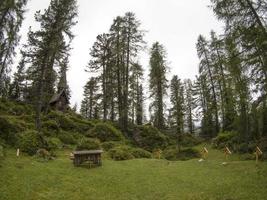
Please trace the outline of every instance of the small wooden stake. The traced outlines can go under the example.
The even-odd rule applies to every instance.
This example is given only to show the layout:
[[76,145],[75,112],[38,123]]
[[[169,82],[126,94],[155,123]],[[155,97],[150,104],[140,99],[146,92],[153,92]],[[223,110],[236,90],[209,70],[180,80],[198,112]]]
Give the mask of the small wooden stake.
[[226,148],[225,146],[224,152],[225,158],[225,162],[228,158],[228,155],[232,154],[232,153],[227,146]]
[[161,157],[161,153],[162,153],[161,149],[159,149],[159,160]]
[[159,149],[156,151],[156,155],[159,160],[161,157],[161,153],[162,153],[161,149]]
[[255,151],[256,159],[256,165],[258,165],[258,162],[259,156],[263,154],[260,148],[257,146]]
[[17,149],[16,155],[18,158],[20,154],[20,150],[18,149]]
[[202,147],[204,148],[201,150],[201,152],[203,159],[207,159],[206,158],[208,154],[208,151],[206,147]]

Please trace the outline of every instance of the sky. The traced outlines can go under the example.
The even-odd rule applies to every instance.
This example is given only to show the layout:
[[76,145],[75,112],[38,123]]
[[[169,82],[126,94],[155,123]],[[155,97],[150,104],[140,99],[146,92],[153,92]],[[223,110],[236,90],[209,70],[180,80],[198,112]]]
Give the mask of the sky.
[[[89,51],[96,39],[97,35],[108,31],[113,21],[116,16],[121,16],[130,11],[135,13],[137,18],[142,23],[140,28],[147,31],[144,38],[147,43],[147,49],[140,53],[139,58],[142,65],[146,72],[148,72],[149,66],[149,49],[155,41],[163,44],[167,52],[167,58],[170,71],[168,76],[177,75],[182,79],[190,78],[193,79],[197,74],[199,61],[195,47],[199,34],[209,37],[210,31],[214,30],[218,33],[222,33],[222,24],[217,20],[212,11],[208,6],[211,2],[208,0],[78,0],[78,24],[72,29],[75,37],[72,43],[72,48],[70,60],[70,68],[68,72],[67,77],[71,90],[71,105],[78,104],[82,101],[83,88],[90,75],[85,69],[90,59]],[[38,28],[38,24],[34,21],[34,13],[39,10],[43,10],[48,7],[50,0],[29,0],[25,17],[20,33],[21,35],[21,40],[20,44],[25,44],[27,40],[27,34],[29,27]],[[146,76],[144,80],[149,80]]]

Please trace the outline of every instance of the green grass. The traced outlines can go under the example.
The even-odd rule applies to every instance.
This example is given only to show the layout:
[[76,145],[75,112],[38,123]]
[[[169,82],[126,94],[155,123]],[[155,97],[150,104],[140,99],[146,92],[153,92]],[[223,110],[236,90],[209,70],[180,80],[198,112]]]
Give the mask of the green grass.
[[196,160],[171,162],[165,160],[147,159],[137,159],[125,161],[115,161],[104,159],[102,167],[94,168],[89,169],[85,167],[73,167],[71,160],[69,160],[67,151],[58,152],[59,156],[56,160],[45,162],[39,162],[32,157],[24,155],[16,159],[15,150],[8,150],[5,160],[1,162],[0,173],[0,200],[56,200],[60,199],[69,200],[151,200],[229,200],[262,200],[267,199],[267,162],[261,162],[259,166],[255,166],[255,161],[239,161],[235,155],[231,157],[227,166],[222,166],[223,156],[221,152],[214,150],[210,151],[208,160],[204,162],[200,163]]

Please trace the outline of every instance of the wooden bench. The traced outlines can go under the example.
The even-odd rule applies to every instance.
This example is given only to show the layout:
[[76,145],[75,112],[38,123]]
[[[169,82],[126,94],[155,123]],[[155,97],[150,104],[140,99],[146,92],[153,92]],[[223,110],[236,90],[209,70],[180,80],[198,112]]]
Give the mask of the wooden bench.
[[85,150],[81,151],[74,151],[73,154],[73,162],[74,166],[78,166],[82,164],[83,162],[88,161],[93,164],[100,166],[102,165],[101,156],[101,154],[104,152],[101,150]]

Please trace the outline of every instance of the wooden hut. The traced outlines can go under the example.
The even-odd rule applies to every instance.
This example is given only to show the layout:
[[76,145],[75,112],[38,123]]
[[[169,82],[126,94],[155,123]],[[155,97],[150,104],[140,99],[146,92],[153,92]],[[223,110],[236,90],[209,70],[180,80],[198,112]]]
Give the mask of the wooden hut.
[[57,110],[61,111],[65,111],[68,107],[69,101],[65,90],[64,89],[59,92],[60,93],[54,94],[49,103],[50,107]]

